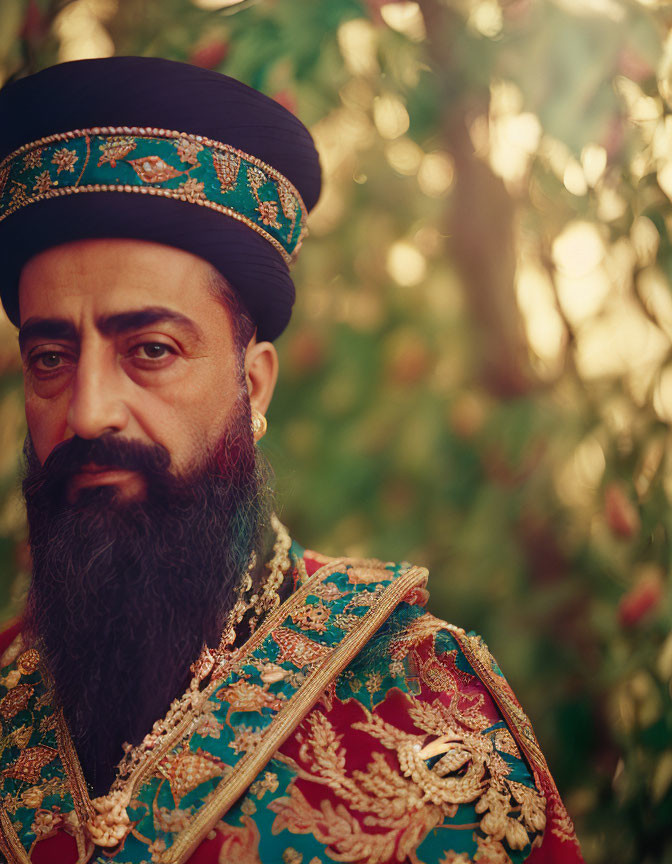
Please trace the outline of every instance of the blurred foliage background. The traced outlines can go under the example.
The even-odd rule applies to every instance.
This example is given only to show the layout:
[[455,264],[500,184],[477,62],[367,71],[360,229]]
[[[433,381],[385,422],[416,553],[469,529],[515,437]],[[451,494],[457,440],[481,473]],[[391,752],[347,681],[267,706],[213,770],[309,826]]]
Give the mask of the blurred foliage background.
[[[294,322],[279,342],[283,370],[264,445],[276,472],[282,515],[299,541],[321,551],[408,559],[430,567],[433,612],[483,633],[529,713],[575,822],[588,864],[672,862],[672,595],[670,591],[672,467],[672,4],[655,0],[242,0],[0,0],[0,76],[4,81],[62,60],[116,54],[143,54],[182,59],[238,77],[281,101],[310,125],[321,153],[326,183],[295,276],[299,291]],[[17,477],[24,424],[15,329],[3,320],[0,324],[0,602],[5,618],[19,610],[29,567]]]

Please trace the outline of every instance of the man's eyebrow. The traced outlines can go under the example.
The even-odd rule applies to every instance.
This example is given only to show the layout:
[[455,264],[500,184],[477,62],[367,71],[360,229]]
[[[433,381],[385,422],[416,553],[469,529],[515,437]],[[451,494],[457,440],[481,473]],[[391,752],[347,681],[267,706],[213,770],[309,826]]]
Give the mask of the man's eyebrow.
[[20,327],[19,336],[19,344],[21,352],[25,351],[26,344],[33,339],[37,339],[77,341],[77,333],[74,324],[66,319],[31,317]]
[[180,313],[165,307],[145,307],[140,309],[103,316],[96,320],[97,329],[104,335],[117,335],[158,323],[173,322],[190,330],[198,338],[202,338],[202,331],[192,319]]

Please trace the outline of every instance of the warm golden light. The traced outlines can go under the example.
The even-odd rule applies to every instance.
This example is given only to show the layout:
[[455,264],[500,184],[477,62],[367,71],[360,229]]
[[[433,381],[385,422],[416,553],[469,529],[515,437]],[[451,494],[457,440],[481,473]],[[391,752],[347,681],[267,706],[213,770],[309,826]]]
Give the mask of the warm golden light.
[[381,16],[389,27],[402,33],[414,41],[422,41],[426,36],[425,24],[419,4],[415,2],[405,2],[392,2],[382,5],[380,9]]
[[669,424],[672,424],[672,366],[667,366],[661,372],[654,391],[653,406],[655,411],[659,418]]
[[597,487],[601,481],[606,465],[606,459],[602,445],[596,436],[590,435],[579,444],[571,455],[555,474],[555,485],[558,495],[568,506],[581,508],[586,506],[591,500]]
[[413,175],[417,173],[423,160],[424,155],[422,149],[414,142],[408,138],[402,137],[386,145],[385,152],[386,159],[392,168],[398,173],[402,175]]
[[555,296],[551,280],[547,272],[540,266],[530,262],[522,262],[519,267],[516,276],[516,291],[518,303],[522,313],[529,345],[536,355],[550,365],[557,363],[562,353],[566,340],[566,331],[556,307]]
[[56,18],[54,28],[59,40],[59,61],[68,61],[112,56],[115,50],[114,44],[103,23],[114,15],[117,10],[117,0],[78,0],[65,6]]
[[552,252],[553,260],[559,271],[570,276],[584,276],[594,271],[603,260],[605,255],[605,249],[602,234],[597,225],[589,222],[575,221],[568,224],[565,228],[556,238],[553,244]]
[[430,197],[441,197],[449,191],[454,179],[454,163],[448,152],[436,151],[424,156],[418,171],[418,183],[422,192]]
[[653,222],[648,218],[644,216],[638,216],[633,223],[630,232],[630,237],[636,256],[638,264],[643,268],[655,262],[660,242],[660,236]]
[[624,6],[617,0],[555,0],[556,4],[574,15],[595,16],[604,16],[614,21],[619,22],[623,20],[626,14]]
[[659,267],[653,265],[643,269],[637,276],[637,282],[638,292],[648,310],[655,318],[658,324],[668,337],[672,339],[672,296],[670,292],[669,281]]
[[592,187],[596,185],[603,175],[607,165],[607,154],[606,150],[602,145],[590,144],[584,147],[581,153],[581,164],[586,182]]
[[537,115],[527,112],[522,112],[523,99],[520,91],[515,85],[500,81],[491,86],[489,125],[487,130],[472,130],[472,138],[475,132],[483,137],[480,147],[484,155],[488,155],[493,170],[506,181],[515,182],[523,178],[528,169],[531,155],[538,149],[541,137],[541,128]]
[[570,193],[579,197],[585,195],[588,190],[588,184],[584,172],[580,163],[574,159],[570,159],[567,164],[563,176],[563,183],[565,187]]
[[374,99],[373,108],[373,116],[375,125],[379,133],[383,138],[391,140],[399,137],[408,131],[410,123],[409,115],[403,103],[397,96],[390,94],[385,94]]
[[496,0],[478,0],[473,6],[468,21],[469,26],[483,36],[490,38],[494,38],[501,32],[503,24],[503,18],[501,6]]
[[632,299],[621,298],[613,307],[576,333],[576,363],[580,375],[586,379],[627,376],[639,398],[643,398],[651,380],[670,347],[670,341],[643,313],[639,305]]
[[426,259],[416,247],[405,241],[398,241],[390,247],[387,258],[387,270],[390,276],[401,286],[412,286],[421,282],[426,274]]
[[371,21],[363,18],[357,18],[344,22],[338,29],[338,44],[347,69],[353,75],[372,75],[377,73],[379,69],[377,54],[377,36],[375,28]]

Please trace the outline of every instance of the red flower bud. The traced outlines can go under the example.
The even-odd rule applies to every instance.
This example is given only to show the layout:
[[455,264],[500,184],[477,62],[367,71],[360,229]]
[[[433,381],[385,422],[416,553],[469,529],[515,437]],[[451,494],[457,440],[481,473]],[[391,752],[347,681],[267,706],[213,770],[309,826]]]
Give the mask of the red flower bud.
[[622,627],[629,628],[639,623],[641,619],[656,608],[664,597],[665,589],[662,574],[658,568],[648,568],[639,577],[634,584],[621,599],[619,606],[619,620]]
[[229,46],[228,41],[218,37],[200,43],[197,47],[195,47],[189,57],[189,62],[193,65],[208,69],[215,69],[221,64],[228,54]]
[[625,538],[631,538],[640,530],[640,519],[637,509],[627,496],[622,487],[616,483],[612,483],[605,489],[605,515],[608,526],[614,535]]

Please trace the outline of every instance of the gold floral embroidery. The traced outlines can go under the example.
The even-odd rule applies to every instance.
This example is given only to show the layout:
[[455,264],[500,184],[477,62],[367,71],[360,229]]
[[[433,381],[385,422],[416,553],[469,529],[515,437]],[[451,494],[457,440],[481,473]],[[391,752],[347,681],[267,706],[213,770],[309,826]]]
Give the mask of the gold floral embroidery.
[[245,797],[241,804],[241,812],[247,816],[251,816],[257,812],[257,808],[255,804],[249,797]]
[[327,646],[321,645],[303,634],[285,627],[281,627],[272,633],[272,637],[280,649],[280,654],[278,662],[288,661],[299,667],[314,663],[329,654],[331,649]]
[[58,750],[42,745],[38,745],[23,750],[17,759],[2,771],[2,776],[33,784],[40,779],[41,770],[58,756]]
[[[415,802],[409,802],[409,809],[390,822],[395,829],[379,833],[370,832],[363,829],[356,817],[342,804],[334,806],[326,799],[320,801],[319,808],[310,803],[296,786],[291,786],[287,796],[272,801],[268,806],[277,814],[272,827],[272,833],[277,834],[284,830],[299,834],[304,833],[312,834],[318,842],[330,847],[331,857],[344,861],[365,861],[369,864],[382,864],[395,856],[397,860],[403,860],[417,847],[418,839],[424,836],[441,821],[442,815],[439,809],[430,805],[417,810],[410,809]],[[373,824],[381,827],[377,819]]]
[[207,713],[200,719],[195,731],[195,733],[203,737],[210,737],[214,739],[219,739],[223,725],[216,720],[212,713]]
[[439,860],[439,864],[472,864],[472,860],[467,853],[456,853],[453,851],[449,851]]
[[195,203],[206,199],[204,183],[200,182],[193,178],[190,178],[178,186],[178,191],[183,194],[188,202]]
[[380,571],[385,569],[381,566],[376,568],[356,566],[347,568],[348,580],[352,585],[361,584],[371,584],[378,583],[385,574]]
[[20,673],[24,675],[28,675],[34,673],[39,666],[40,658],[38,651],[31,648],[24,652],[19,658],[17,662],[17,666]]
[[333,624],[339,628],[348,631],[359,622],[362,620],[362,616],[351,613],[337,613],[333,619]]
[[26,189],[26,184],[14,180],[12,183],[10,195],[11,195],[8,211],[12,212],[25,204],[29,199]]
[[176,169],[164,161],[161,157],[155,156],[149,156],[126,161],[131,165],[142,182],[147,183],[162,183],[181,175],[185,172]]
[[[494,749],[493,737],[456,728],[446,730],[444,714],[409,696],[409,708],[414,707],[414,722],[422,732],[413,734],[401,730],[363,708],[366,720],[352,723],[352,728],[366,733],[397,757],[400,768],[393,767],[381,751],[375,749],[365,770],[346,770],[346,751],[339,735],[327,717],[316,710],[308,717],[303,731],[298,732],[299,760],[290,764],[299,778],[328,785],[344,803],[334,806],[328,801],[311,804],[295,784],[290,784],[288,795],[267,805],[277,814],[273,826],[274,834],[286,828],[297,833],[312,832],[333,851],[335,858],[384,862],[395,848],[402,859],[430,829],[456,814],[459,804],[473,803],[480,818],[480,830],[491,840],[482,847],[498,855],[504,839],[512,849],[523,849],[545,825],[545,799],[535,790],[508,780],[509,766]],[[354,819],[351,810],[364,814],[363,820]]]
[[42,840],[49,836],[53,835],[61,826],[63,819],[60,813],[48,810],[38,810],[31,826],[31,829],[36,836],[38,840]]
[[234,153],[227,152],[221,153],[214,151],[212,155],[213,157],[213,165],[223,194],[236,187],[238,174],[241,162],[240,156]]
[[500,841],[490,836],[482,837],[478,836],[477,839],[478,850],[474,859],[479,864],[510,864],[511,860],[505,848]]
[[492,785],[480,798],[475,805],[476,812],[483,815],[480,824],[481,830],[495,840],[501,841],[505,839],[512,849],[523,849],[529,842],[528,833],[519,820],[508,815],[511,808],[509,793]]
[[24,170],[30,170],[39,167],[42,162],[43,148],[39,147],[27,152],[24,156]]
[[264,225],[276,228],[281,228],[280,224],[277,219],[278,213],[278,204],[272,201],[260,201],[256,209],[259,212],[261,220]]
[[248,183],[253,193],[259,202],[258,190],[268,181],[267,176],[261,169],[254,166],[249,166],[247,172]]
[[23,806],[35,809],[39,809],[44,798],[51,795],[62,795],[66,793],[68,789],[67,781],[63,778],[59,777],[54,777],[38,785],[32,786],[22,792],[17,803],[21,806]]
[[344,612],[346,613],[353,609],[361,607],[369,607],[375,604],[378,599],[385,593],[385,585],[378,584],[373,591],[363,591],[354,595],[354,596],[344,608]]
[[366,676],[365,686],[367,691],[372,695],[380,691],[382,686],[382,676],[378,673],[374,672]]
[[182,138],[173,142],[177,150],[177,154],[181,160],[195,166],[198,164],[198,154],[204,149],[202,144],[190,138]]
[[166,844],[164,838],[160,838],[149,844],[148,851],[150,853],[152,862],[160,862],[162,858],[163,854],[166,850]]
[[[4,191],[10,171],[10,166],[8,165],[0,169],[0,198]],[[3,667],[5,664],[3,661]]]
[[7,720],[12,718],[22,711],[25,710],[34,691],[34,687],[27,684],[22,684],[9,691],[0,701],[0,715]]
[[33,194],[42,194],[46,193],[56,185],[52,179],[48,170],[45,170],[37,176],[36,180],[33,187]]
[[227,702],[229,706],[226,720],[228,724],[231,713],[242,712],[252,712],[261,713],[263,708],[269,708],[273,710],[279,710],[285,702],[258,685],[250,683],[242,679],[218,691],[217,697],[221,700]]
[[97,163],[99,167],[106,163],[110,164],[112,168],[116,167],[117,162],[123,159],[136,148],[137,144],[134,138],[129,136],[112,136],[100,145],[101,155]]
[[306,604],[295,611],[291,616],[294,624],[303,628],[320,632],[325,632],[330,615],[330,608],[320,601],[316,604]]
[[51,162],[57,166],[57,175],[64,171],[72,173],[79,158],[76,152],[66,147],[64,147],[54,152]]
[[574,825],[561,800],[558,794],[555,792],[549,796],[549,810],[552,814],[552,833],[563,842],[569,842],[574,845],[578,845],[575,833]]
[[11,731],[8,737],[8,742],[22,750],[26,747],[33,733],[33,726],[29,724],[27,725],[23,725]]
[[168,778],[173,796],[175,801],[179,801],[201,784],[215,777],[223,776],[228,771],[228,766],[216,757],[200,748],[196,751],[191,751],[188,747],[184,747],[177,755],[172,753],[165,757],[160,764],[161,773]]
[[255,749],[259,742],[261,736],[259,731],[244,725],[237,725],[234,730],[234,739],[231,743],[232,750],[236,753],[249,752]]
[[521,760],[522,757],[520,751],[513,737],[508,729],[497,729],[494,737],[496,749]]
[[162,806],[155,811],[156,826],[160,831],[175,833],[182,831],[188,826],[191,816],[190,811],[177,808],[171,809]]
[[219,862],[225,862],[234,861],[238,864],[262,864],[258,850],[260,839],[259,831],[256,824],[246,813],[241,816],[242,826],[232,826],[221,821],[217,827],[217,831],[223,835],[224,839],[219,854]]
[[339,599],[345,596],[345,592],[341,592],[333,582],[327,582],[325,583],[321,583],[315,587],[314,596],[329,603]]
[[262,779],[255,781],[250,787],[250,793],[261,799],[267,791],[274,793],[278,787],[278,778],[276,774],[272,772],[266,771]]
[[289,238],[291,241],[296,224],[297,217],[300,211],[298,203],[295,198],[289,185],[283,182],[278,182],[278,195],[283,212],[285,216],[291,223],[291,228]]

